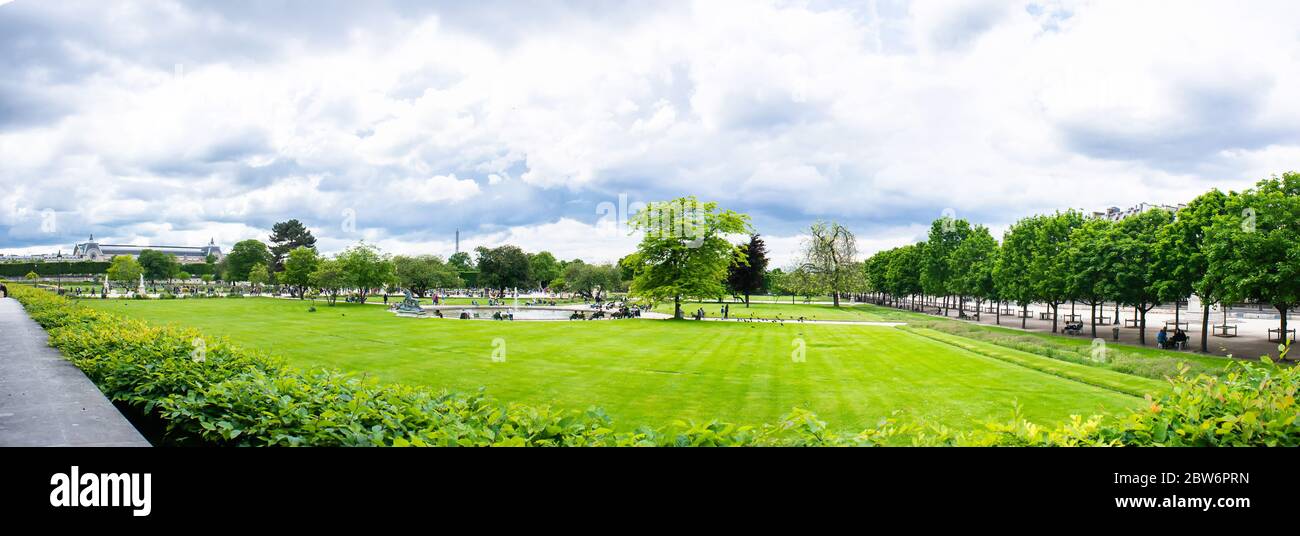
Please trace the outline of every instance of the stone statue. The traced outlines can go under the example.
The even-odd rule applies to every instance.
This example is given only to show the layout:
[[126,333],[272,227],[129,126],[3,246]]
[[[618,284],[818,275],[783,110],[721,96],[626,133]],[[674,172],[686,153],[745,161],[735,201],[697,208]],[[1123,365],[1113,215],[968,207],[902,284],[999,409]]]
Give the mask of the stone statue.
[[425,311],[420,305],[419,301],[415,298],[409,290],[404,290],[405,299],[397,306],[396,311],[399,314],[405,314],[423,316],[425,315]]

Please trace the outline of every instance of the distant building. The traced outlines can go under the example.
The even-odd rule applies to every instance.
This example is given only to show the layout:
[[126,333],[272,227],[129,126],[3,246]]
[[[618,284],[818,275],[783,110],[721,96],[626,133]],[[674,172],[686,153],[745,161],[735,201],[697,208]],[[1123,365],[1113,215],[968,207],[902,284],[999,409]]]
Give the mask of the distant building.
[[1185,204],[1171,205],[1156,204],[1143,202],[1135,206],[1122,210],[1118,207],[1109,207],[1104,211],[1095,211],[1090,214],[1095,218],[1102,218],[1117,221],[1125,219],[1131,216],[1137,215],[1154,208],[1158,208],[1175,213],[1180,209],[1186,206]]
[[71,260],[105,261],[120,255],[125,255],[136,257],[144,250],[153,250],[176,256],[177,260],[183,264],[204,263],[209,255],[214,256],[218,262],[224,257],[219,245],[217,247],[212,239],[207,246],[194,247],[182,246],[149,246],[106,244],[97,243],[92,234],[88,242],[77,244],[74,249]]

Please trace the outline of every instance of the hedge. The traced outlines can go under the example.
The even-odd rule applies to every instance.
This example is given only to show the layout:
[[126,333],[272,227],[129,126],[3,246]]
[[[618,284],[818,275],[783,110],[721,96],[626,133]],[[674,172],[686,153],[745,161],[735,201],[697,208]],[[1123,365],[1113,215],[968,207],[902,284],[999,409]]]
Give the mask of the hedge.
[[86,275],[106,274],[109,266],[109,262],[81,261],[77,262],[57,261],[55,262],[20,262],[16,263],[10,262],[0,263],[0,277],[8,277],[21,278],[30,272],[34,272],[41,276]]
[[897,423],[889,419],[855,435],[836,434],[813,414],[797,408],[774,424],[755,427],[713,422],[679,421],[665,428],[615,432],[612,420],[597,408],[580,411],[500,403],[480,392],[458,393],[381,383],[326,369],[298,370],[262,353],[235,347],[224,339],[207,337],[195,330],[150,324],[81,306],[68,299],[24,285],[9,286],[34,319],[50,332],[50,344],[58,348],[114,402],[160,425],[159,444],[230,446],[608,446],[885,445],[1300,445],[1295,399],[1300,377],[1294,367],[1238,363],[1225,378],[1182,374],[1172,379],[1169,391],[1125,416],[1077,418],[1059,427],[1043,427],[1024,420],[1016,408],[1007,423],[994,423],[974,432],[955,432],[921,423]]

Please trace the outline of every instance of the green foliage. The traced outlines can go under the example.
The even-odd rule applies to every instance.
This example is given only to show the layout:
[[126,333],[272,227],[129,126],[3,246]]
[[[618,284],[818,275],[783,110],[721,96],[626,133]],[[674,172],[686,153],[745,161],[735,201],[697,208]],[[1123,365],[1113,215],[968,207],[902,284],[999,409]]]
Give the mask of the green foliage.
[[274,271],[283,271],[284,263],[288,255],[293,251],[300,248],[305,248],[315,251],[316,240],[310,231],[297,219],[291,219],[287,221],[275,223],[272,229],[272,233],[267,240],[272,244],[270,251],[273,257],[273,263]]
[[97,262],[85,261],[71,262],[59,261],[47,262],[0,263],[0,277],[23,277],[30,272],[34,272],[42,276],[71,275],[93,275],[106,273],[109,266],[109,262]]
[[346,286],[356,289],[361,302],[364,303],[373,290],[392,284],[396,281],[395,269],[392,261],[374,245],[360,243],[339,254],[336,260],[345,275]]
[[139,254],[137,259],[143,270],[144,277],[151,282],[173,279],[180,271],[180,265],[175,255],[166,254],[158,250],[144,249]]
[[834,305],[838,308],[840,294],[854,290],[858,285],[858,277],[861,273],[861,267],[856,263],[857,249],[855,236],[845,227],[835,222],[816,221],[810,226],[804,248],[801,268],[814,275],[820,280],[819,285],[830,292]]
[[565,269],[561,278],[559,278],[563,290],[569,292],[592,299],[603,299],[606,293],[622,291],[621,271],[618,267],[610,264],[603,264],[595,265],[583,263],[570,263]]
[[238,242],[233,247],[230,253],[222,260],[226,266],[225,281],[247,281],[249,273],[254,265],[271,265],[273,258],[269,250],[265,244],[257,240],[250,239]]
[[333,306],[342,290],[348,285],[348,274],[340,261],[328,259],[319,260],[316,268],[309,277],[310,285],[325,295],[329,305]]
[[562,275],[563,268],[553,255],[547,251],[542,251],[538,253],[528,255],[530,266],[530,274],[534,284],[539,288],[543,288],[549,286],[551,282]]
[[298,297],[302,299],[306,290],[311,283],[311,276],[320,264],[321,260],[316,250],[309,247],[299,247],[290,251],[283,264],[283,271],[280,276],[280,281],[297,289]]
[[143,273],[142,268],[135,258],[127,255],[121,255],[113,258],[107,272],[107,276],[110,280],[125,284],[136,284]]
[[529,257],[518,246],[504,245],[496,248],[480,247],[476,249],[478,256],[477,266],[479,273],[478,283],[485,288],[502,289],[520,287],[527,287],[531,281],[531,267]]
[[764,291],[766,284],[766,274],[768,262],[766,245],[758,234],[753,234],[746,245],[742,246],[739,252],[743,257],[738,258],[729,268],[727,283],[728,289],[733,293],[744,296],[747,305],[750,295]]
[[439,257],[431,255],[414,256],[398,256],[393,258],[393,264],[398,285],[409,290],[414,294],[423,298],[431,289],[442,288],[454,288],[459,287],[463,284],[455,268],[447,264]]
[[716,298],[725,294],[724,280],[737,248],[725,239],[728,234],[746,233],[750,231],[749,216],[728,210],[720,210],[716,202],[701,203],[694,197],[685,197],[670,201],[650,203],[628,222],[632,227],[645,233],[632,260],[636,273],[629,292],[634,296],[657,302],[672,300],[675,305],[674,318],[683,318],[680,302],[683,297]]

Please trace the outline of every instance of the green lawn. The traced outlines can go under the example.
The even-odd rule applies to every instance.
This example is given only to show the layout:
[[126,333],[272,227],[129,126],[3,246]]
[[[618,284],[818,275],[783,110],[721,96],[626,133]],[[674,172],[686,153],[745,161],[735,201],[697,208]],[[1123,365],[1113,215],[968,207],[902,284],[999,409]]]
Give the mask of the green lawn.
[[[622,428],[664,424],[678,418],[725,420],[749,424],[771,423],[796,406],[814,411],[835,428],[848,431],[868,427],[897,412],[901,418],[919,418],[958,429],[971,429],[986,421],[1008,417],[1014,400],[1021,403],[1028,418],[1045,424],[1062,421],[1070,415],[1112,412],[1138,405],[1141,399],[1104,387],[1107,381],[1124,382],[1129,376],[1102,369],[1088,370],[1090,381],[1077,381],[1036,367],[996,358],[892,327],[635,320],[583,322],[504,322],[398,318],[376,305],[317,305],[318,312],[310,313],[305,302],[247,297],[235,299],[82,302],[90,306],[161,323],[188,325],[282,357],[301,367],[329,366],[394,382],[460,390],[483,388],[498,400],[574,408],[603,407]],[[799,338],[806,342],[806,362],[794,363],[790,353]],[[495,339],[505,342],[506,361],[492,362]],[[1016,359],[1053,361],[1027,354]]]

